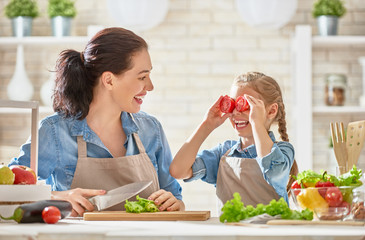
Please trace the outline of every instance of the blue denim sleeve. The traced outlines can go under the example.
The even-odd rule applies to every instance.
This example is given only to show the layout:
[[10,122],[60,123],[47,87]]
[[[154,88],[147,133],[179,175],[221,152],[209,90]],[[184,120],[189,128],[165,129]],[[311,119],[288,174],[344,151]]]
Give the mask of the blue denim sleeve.
[[170,148],[166,137],[162,127],[160,123],[156,120],[157,125],[159,134],[159,139],[161,143],[161,145],[158,149],[156,153],[156,157],[158,166],[158,176],[159,180],[160,188],[170,192],[179,200],[182,200],[182,189],[180,185],[177,180],[170,175],[169,168],[172,161],[172,156]]
[[192,167],[193,175],[191,178],[183,180],[186,182],[189,182],[194,180],[201,179],[201,180],[211,184],[216,184],[219,164],[221,158],[233,145],[234,141],[227,141],[222,144],[220,144],[213,148],[209,150],[203,150],[198,153],[195,161]]
[[265,179],[269,184],[273,186],[277,193],[282,197],[288,202],[288,196],[286,190],[286,186],[288,182],[290,170],[293,164],[294,160],[294,148],[290,143],[286,142],[279,142],[274,144],[270,153],[262,158],[257,158],[258,163],[263,173]]
[[[42,120],[39,127],[39,133],[38,156],[38,179],[45,180],[47,184],[54,186],[54,183],[51,174],[56,166],[57,162],[57,150],[55,141],[54,132],[51,125],[46,121]],[[31,143],[30,138],[21,146],[20,151],[18,158],[14,158],[8,165],[21,165],[30,166],[30,151]]]

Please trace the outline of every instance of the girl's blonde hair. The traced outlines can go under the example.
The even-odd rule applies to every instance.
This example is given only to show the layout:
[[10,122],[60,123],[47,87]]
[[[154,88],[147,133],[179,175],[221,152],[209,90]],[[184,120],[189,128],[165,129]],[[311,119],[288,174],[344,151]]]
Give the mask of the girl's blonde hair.
[[[278,122],[278,131],[282,140],[289,142],[289,138],[287,132],[285,116],[286,117],[285,107],[283,102],[282,93],[280,87],[276,81],[272,78],[262,73],[258,72],[249,72],[238,76],[234,79],[234,85],[239,86],[243,86],[248,87],[252,89],[261,95],[266,106],[274,103],[278,103],[278,112],[274,120]],[[297,175],[298,171],[298,167],[296,161],[294,160],[290,173],[287,189],[288,194],[290,194],[290,188],[292,184],[295,180],[290,176]]]

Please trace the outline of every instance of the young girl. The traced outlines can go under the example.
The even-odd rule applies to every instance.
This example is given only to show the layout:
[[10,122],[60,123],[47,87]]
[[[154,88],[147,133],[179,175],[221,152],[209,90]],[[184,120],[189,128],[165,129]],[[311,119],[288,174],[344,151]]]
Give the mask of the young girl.
[[[270,77],[258,72],[249,72],[239,76],[235,79],[231,89],[231,96],[234,100],[241,96],[248,100],[249,108],[241,112],[235,109],[230,113],[221,113],[220,106],[221,96],[208,111],[203,121],[177,153],[170,167],[170,172],[173,177],[187,181],[199,179],[216,185],[216,193],[220,204],[224,204],[228,200],[232,199],[234,191],[240,193],[244,204],[255,206],[259,203],[267,204],[273,199],[278,199],[282,196],[288,203],[288,193],[291,183],[289,176],[297,173],[297,166],[294,157],[294,148],[289,142],[286,130],[285,111],[281,90],[276,81]],[[239,141],[228,140],[211,149],[198,152],[201,145],[211,132],[222,124],[228,117],[239,137]],[[280,136],[283,141],[277,143],[273,133],[269,131],[271,124],[277,120]]]

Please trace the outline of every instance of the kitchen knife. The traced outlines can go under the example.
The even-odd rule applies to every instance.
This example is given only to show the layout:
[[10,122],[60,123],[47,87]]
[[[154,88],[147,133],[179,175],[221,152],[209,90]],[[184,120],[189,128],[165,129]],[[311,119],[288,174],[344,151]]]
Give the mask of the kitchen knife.
[[95,206],[96,210],[100,211],[106,209],[124,201],[130,198],[139,193],[145,189],[150,185],[152,184],[152,181],[141,181],[143,182],[138,182],[132,183],[113,189],[109,191],[105,194],[103,195],[99,195],[89,198],[88,200]]

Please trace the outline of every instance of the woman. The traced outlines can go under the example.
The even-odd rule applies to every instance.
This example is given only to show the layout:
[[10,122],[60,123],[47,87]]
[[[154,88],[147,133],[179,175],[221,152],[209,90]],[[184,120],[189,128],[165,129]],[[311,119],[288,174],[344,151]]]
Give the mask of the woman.
[[[86,199],[96,195],[102,195],[108,190],[133,182],[152,180],[152,184],[138,195],[154,200],[161,210],[184,210],[180,185],[169,173],[169,166],[172,159],[171,152],[161,125],[157,119],[139,110],[146,94],[154,88],[150,78],[152,67],[147,44],[143,39],[132,32],[122,28],[107,28],[97,33],[87,44],[83,52],[68,50],[62,51],[56,64],[56,76],[53,103],[55,114],[42,120],[39,129],[39,178],[52,185],[52,198],[68,200],[73,204],[73,216],[82,215],[85,210],[92,211],[95,207]],[[12,160],[11,164],[30,165],[30,141],[21,146],[21,153],[19,157]]]

